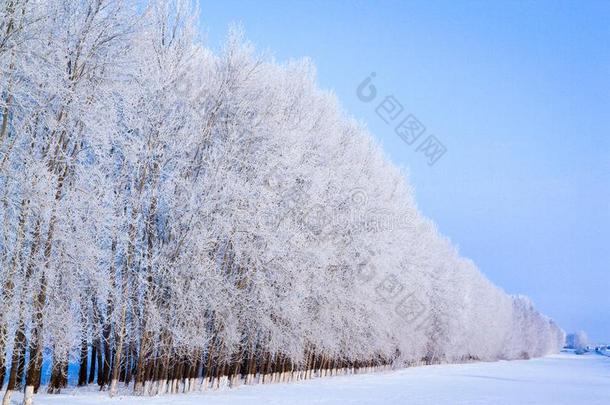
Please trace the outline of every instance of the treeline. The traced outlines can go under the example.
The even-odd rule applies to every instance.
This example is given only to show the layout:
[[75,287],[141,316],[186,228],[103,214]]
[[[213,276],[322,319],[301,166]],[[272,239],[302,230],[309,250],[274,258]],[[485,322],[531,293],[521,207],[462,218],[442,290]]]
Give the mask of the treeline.
[[[79,363],[77,385],[97,384],[114,395],[123,382],[138,394],[155,394],[264,382],[282,381],[424,363],[525,358],[559,350],[564,334],[552,321],[537,312],[526,298],[509,296],[489,282],[470,261],[461,258],[452,245],[419,213],[402,172],[388,162],[365,129],[345,116],[332,95],[316,88],[314,69],[307,60],[279,64],[257,52],[233,29],[224,47],[214,53],[198,40],[197,14],[189,2],[181,0],[122,1],[118,0],[0,0],[0,379],[6,405],[14,392],[23,388],[27,405],[43,383],[49,392],[59,392],[69,382],[68,364]],[[50,375],[42,376],[43,364],[49,363]]]

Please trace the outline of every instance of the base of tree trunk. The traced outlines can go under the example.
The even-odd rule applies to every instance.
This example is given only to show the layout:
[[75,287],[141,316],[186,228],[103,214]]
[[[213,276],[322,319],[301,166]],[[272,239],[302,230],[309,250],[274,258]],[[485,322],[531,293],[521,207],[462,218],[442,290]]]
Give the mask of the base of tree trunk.
[[7,389],[4,395],[2,405],[10,405],[12,396],[14,392],[15,391],[11,389]]
[[34,390],[34,386],[32,385],[27,385],[25,389],[23,404],[24,405],[32,405],[33,403]]
[[116,395],[118,391],[118,379],[113,379],[111,382],[109,392],[109,396],[112,397]]

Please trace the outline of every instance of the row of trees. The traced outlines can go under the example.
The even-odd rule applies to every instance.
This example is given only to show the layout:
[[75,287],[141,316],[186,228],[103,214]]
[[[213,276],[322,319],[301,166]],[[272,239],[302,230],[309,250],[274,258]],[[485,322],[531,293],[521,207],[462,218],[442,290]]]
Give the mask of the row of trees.
[[233,29],[224,47],[215,53],[197,41],[196,12],[187,0],[124,1],[120,0],[0,0],[0,387],[5,385],[4,404],[21,388],[27,405],[43,383],[53,393],[68,385],[68,364],[78,363],[77,385],[96,383],[114,395],[123,381],[138,394],[152,394],[247,383],[281,381],[381,367],[422,363],[524,358],[557,351],[563,340],[563,332],[522,297],[508,295],[493,285],[419,213],[403,173],[388,162],[364,128],[345,117],[333,96],[316,88],[314,69],[307,60],[279,64],[258,53]]

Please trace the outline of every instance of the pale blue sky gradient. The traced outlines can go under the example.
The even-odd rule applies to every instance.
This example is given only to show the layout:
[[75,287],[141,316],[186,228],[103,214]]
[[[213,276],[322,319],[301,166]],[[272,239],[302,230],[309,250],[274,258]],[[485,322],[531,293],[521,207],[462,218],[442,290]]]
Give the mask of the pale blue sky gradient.
[[[565,330],[585,329],[593,340],[610,340],[610,1],[469,2],[327,1],[291,1],[201,0],[201,20],[209,46],[219,47],[231,22],[241,22],[248,38],[261,50],[270,50],[280,62],[291,58],[310,57],[317,66],[320,86],[334,91],[349,114],[365,122],[395,164],[408,168],[420,208],[494,282],[509,292],[529,295],[541,311],[556,319]],[[375,84],[381,95],[392,94],[448,148],[446,155],[430,168],[423,156],[407,145],[374,113],[374,105],[361,102],[354,91],[363,78],[375,71]]]

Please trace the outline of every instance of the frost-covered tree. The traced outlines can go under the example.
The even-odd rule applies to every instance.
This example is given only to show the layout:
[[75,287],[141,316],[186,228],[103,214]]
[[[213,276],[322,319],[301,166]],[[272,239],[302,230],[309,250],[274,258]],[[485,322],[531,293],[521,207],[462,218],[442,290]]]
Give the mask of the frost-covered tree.
[[587,335],[584,331],[580,331],[568,334],[566,338],[566,347],[573,349],[580,350],[584,349],[589,343]]

